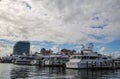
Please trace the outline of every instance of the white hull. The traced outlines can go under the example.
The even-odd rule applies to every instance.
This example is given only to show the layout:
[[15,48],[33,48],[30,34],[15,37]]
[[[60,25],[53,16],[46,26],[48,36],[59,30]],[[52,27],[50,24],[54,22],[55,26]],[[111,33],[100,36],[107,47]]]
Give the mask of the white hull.
[[107,61],[103,61],[97,60],[99,61],[91,60],[92,61],[88,60],[90,61],[85,60],[87,61],[83,60],[82,62],[82,60],[78,62],[73,61],[75,62],[71,61],[66,63],[66,68],[79,69],[92,68],[108,68],[112,67],[112,63],[111,63]]
[[17,60],[13,63],[15,64],[22,65],[30,65],[30,61],[28,60]]
[[41,61],[37,60],[33,60],[29,63],[32,65],[41,65]]

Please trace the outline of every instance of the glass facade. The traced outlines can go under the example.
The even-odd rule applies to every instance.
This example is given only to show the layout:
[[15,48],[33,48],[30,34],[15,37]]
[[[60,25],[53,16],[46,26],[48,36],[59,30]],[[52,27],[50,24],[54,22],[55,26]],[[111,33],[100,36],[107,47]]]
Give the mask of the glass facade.
[[29,55],[30,51],[30,42],[26,41],[21,41],[17,42],[14,46],[13,51],[13,55],[25,55],[23,54],[28,55]]

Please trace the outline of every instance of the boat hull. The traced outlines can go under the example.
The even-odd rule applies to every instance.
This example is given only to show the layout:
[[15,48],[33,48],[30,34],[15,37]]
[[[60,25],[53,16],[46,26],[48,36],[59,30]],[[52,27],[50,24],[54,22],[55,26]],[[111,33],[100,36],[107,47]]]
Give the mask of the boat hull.
[[100,62],[102,61],[89,61],[91,62],[85,61],[82,61],[78,62],[67,62],[66,64],[66,68],[71,69],[101,69],[101,68],[105,69],[109,68],[113,68],[113,67],[112,63],[108,62],[106,64],[106,61],[102,62],[104,61]]

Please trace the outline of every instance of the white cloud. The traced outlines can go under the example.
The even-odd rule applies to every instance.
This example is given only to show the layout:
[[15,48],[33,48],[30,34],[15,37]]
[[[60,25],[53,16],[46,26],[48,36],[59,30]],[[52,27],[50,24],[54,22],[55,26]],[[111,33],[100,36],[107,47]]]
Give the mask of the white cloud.
[[120,15],[120,0],[2,0],[0,3],[0,38],[4,39],[13,40],[26,40],[51,41],[57,43],[74,43],[93,42],[105,42],[103,43],[114,41],[112,40],[120,39],[120,30],[119,32],[120,27],[119,26],[120,18],[119,13]]
[[120,50],[119,50],[112,52],[111,56],[112,55],[115,59],[116,58],[120,57]]
[[7,56],[5,55],[10,55],[13,51],[13,49],[9,46],[7,45],[9,44],[0,43],[0,57]]
[[105,54],[107,54],[106,49],[105,47],[101,47],[98,51],[98,53]]
[[50,49],[54,52],[52,53],[56,53],[60,52],[61,48],[59,46],[55,45]]
[[40,45],[31,45],[30,52],[31,53],[40,52],[41,48]]
[[104,52],[106,49],[107,48],[103,47],[99,49],[100,52]]
[[112,51],[114,52],[110,52],[106,51],[109,50],[105,47],[101,47],[98,51],[98,53],[104,54],[105,55],[112,56],[114,58],[120,57],[120,50]]

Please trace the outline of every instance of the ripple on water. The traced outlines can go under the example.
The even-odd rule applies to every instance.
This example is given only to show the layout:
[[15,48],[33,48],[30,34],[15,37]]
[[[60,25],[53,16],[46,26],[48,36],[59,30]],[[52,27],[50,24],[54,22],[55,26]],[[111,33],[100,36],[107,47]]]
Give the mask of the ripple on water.
[[0,64],[0,79],[120,79],[120,70],[115,71],[109,70],[100,70],[96,71],[86,70],[75,70],[71,69],[55,68],[48,68],[50,67],[41,68],[37,66],[23,66],[8,64]]

